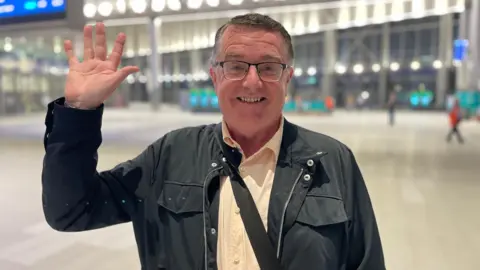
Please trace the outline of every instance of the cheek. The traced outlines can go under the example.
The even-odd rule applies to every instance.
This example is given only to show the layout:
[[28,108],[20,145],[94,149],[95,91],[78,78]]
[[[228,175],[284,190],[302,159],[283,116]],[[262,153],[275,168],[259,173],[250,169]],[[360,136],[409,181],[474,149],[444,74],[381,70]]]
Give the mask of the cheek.
[[269,88],[270,96],[277,100],[279,99],[284,100],[287,93],[287,85],[285,85],[285,83],[278,82],[280,83],[275,83],[275,84],[270,86]]
[[215,88],[217,93],[217,95],[221,101],[226,101],[230,99],[235,98],[235,89],[238,89],[238,86],[236,86],[236,82],[229,81],[227,80],[223,80],[217,77],[217,83]]

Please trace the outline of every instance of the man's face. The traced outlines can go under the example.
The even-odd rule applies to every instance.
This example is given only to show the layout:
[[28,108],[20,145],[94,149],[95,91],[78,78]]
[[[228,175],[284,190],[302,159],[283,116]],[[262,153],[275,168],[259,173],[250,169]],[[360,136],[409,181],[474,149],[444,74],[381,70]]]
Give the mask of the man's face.
[[[218,66],[210,68],[210,73],[225,121],[231,126],[233,125],[244,132],[253,132],[280,119],[286,96],[287,86],[293,74],[292,69],[288,67],[282,71],[278,81],[266,81],[261,79],[255,67],[251,66],[243,79],[233,80],[224,76],[224,71],[234,72],[242,68],[230,64],[228,68]],[[285,43],[280,33],[271,32],[264,30],[239,26],[230,26],[225,30],[216,58],[216,62],[229,61],[241,61],[254,64],[268,62],[287,64],[289,60]],[[265,65],[262,69],[265,75],[269,74],[269,66]]]

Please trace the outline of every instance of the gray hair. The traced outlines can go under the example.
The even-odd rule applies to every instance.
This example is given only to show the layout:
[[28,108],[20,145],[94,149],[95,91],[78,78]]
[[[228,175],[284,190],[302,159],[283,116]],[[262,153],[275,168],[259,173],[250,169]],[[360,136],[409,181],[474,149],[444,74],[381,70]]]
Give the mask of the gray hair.
[[287,51],[289,59],[292,63],[294,59],[294,51],[292,43],[292,39],[288,31],[284,28],[282,24],[270,17],[266,15],[255,13],[249,13],[247,14],[241,15],[234,17],[227,22],[218,29],[215,35],[215,41],[212,53],[211,59],[211,63],[214,63],[217,54],[219,49],[221,39],[223,35],[226,30],[230,25],[251,27],[269,31],[276,32],[280,33],[287,47]]

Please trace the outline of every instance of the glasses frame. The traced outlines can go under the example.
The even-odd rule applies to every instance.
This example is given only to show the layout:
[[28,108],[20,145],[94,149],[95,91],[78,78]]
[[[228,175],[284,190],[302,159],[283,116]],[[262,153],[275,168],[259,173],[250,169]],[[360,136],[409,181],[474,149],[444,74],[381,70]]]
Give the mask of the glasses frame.
[[[290,66],[284,63],[275,62],[267,61],[269,62],[251,63],[247,62],[238,60],[229,60],[225,61],[219,61],[214,63],[214,67],[220,66],[222,68],[222,72],[224,76],[227,80],[232,80],[234,81],[243,80],[248,73],[248,70],[249,72],[251,66],[254,66],[257,72],[258,77],[263,81],[268,82],[276,82],[280,81],[281,77],[283,76],[283,72],[288,68],[290,67]],[[248,67],[242,78],[237,79],[230,79],[225,75],[224,64],[230,62],[234,62],[243,63],[248,65]],[[265,80],[261,77],[258,66],[263,64],[278,64],[282,66],[282,70],[280,75],[278,79],[276,80]]]

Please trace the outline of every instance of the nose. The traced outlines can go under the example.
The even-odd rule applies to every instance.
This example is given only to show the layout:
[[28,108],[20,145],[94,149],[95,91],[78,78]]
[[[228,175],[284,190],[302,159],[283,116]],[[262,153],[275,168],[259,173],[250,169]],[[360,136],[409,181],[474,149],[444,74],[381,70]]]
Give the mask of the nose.
[[255,66],[250,66],[248,71],[244,79],[244,80],[243,84],[245,88],[251,89],[255,89],[261,87],[262,83],[262,82],[258,74],[257,70]]

